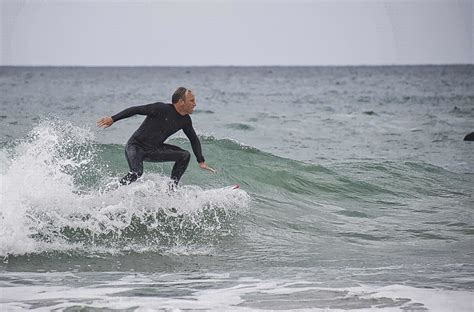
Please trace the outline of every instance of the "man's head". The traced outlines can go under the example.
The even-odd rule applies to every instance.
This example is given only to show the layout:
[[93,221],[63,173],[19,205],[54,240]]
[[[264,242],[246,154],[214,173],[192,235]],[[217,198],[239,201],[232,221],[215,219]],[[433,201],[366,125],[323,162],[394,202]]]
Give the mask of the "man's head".
[[192,113],[196,105],[195,101],[195,97],[192,91],[188,89],[183,87],[180,87],[173,93],[172,98],[172,104],[174,104],[180,114],[184,114],[183,115]]

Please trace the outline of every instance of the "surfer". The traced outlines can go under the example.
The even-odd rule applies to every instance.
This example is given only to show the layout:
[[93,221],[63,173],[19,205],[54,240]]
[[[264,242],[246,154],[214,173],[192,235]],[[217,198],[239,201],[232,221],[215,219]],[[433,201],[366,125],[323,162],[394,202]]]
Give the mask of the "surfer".
[[110,126],[115,122],[138,114],[147,116],[141,125],[130,138],[127,143],[125,149],[125,154],[130,170],[120,181],[121,184],[126,185],[136,181],[143,173],[143,161],[154,162],[160,162],[175,161],[174,165],[172,169],[171,176],[172,181],[171,188],[177,186],[180,179],[186,170],[190,160],[190,153],[176,146],[164,143],[166,139],[179,130],[183,130],[191,143],[192,149],[201,169],[205,169],[215,173],[215,170],[207,165],[203,156],[199,139],[196,134],[190,117],[196,105],[195,97],[192,91],[183,87],[179,87],[172,96],[172,104],[167,104],[159,102],[146,105],[130,107],[112,116],[104,117],[96,121],[99,127],[106,128]]

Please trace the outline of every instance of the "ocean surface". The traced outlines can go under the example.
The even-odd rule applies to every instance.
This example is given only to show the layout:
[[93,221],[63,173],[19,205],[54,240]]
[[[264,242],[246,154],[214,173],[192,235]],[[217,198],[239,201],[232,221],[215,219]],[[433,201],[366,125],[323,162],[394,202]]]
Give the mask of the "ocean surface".
[[[326,311],[474,311],[474,142],[462,141],[465,135],[474,131],[474,65],[449,66],[328,67],[178,67],[108,68],[0,67],[0,311],[32,310],[37,311],[265,311],[269,310]],[[218,170],[215,174],[198,169],[194,156],[178,190],[170,193],[167,187],[172,163],[146,163],[143,177],[129,186],[118,187],[118,179],[128,171],[123,145],[145,117],[135,116],[118,122],[106,129],[98,129],[95,124],[100,117],[112,115],[128,107],[161,101],[168,102],[178,85],[193,89],[198,103],[192,121],[201,140],[206,163]],[[190,151],[190,143],[181,132],[167,141]],[[240,184],[240,190],[219,189],[234,184]]]

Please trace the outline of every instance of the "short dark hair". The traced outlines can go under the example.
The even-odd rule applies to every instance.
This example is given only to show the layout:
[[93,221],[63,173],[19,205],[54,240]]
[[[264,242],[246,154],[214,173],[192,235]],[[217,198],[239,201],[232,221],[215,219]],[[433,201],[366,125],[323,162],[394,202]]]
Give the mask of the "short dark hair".
[[184,87],[178,87],[174,93],[173,92],[172,99],[172,104],[174,104],[178,102],[181,99],[185,100],[185,96],[187,92],[191,92],[192,91]]

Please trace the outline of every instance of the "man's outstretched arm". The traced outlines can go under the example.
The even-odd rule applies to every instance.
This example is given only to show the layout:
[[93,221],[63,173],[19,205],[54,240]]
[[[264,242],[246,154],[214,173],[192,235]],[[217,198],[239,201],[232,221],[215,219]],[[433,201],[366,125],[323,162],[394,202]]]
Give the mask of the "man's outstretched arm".
[[130,107],[110,117],[111,116],[104,117],[98,120],[97,123],[98,127],[106,128],[110,126],[115,122],[122,119],[130,117],[136,115],[153,115],[157,113],[157,107],[154,102],[154,104],[150,104],[139,106]]

